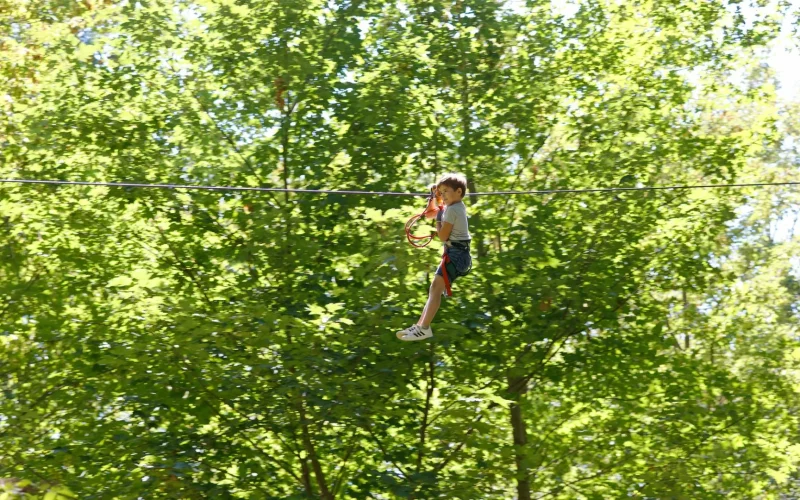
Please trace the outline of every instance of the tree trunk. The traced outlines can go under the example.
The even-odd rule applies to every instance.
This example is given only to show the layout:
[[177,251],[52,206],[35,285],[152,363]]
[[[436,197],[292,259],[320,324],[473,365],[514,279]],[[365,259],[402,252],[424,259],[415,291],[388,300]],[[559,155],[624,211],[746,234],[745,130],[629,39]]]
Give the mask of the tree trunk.
[[428,365],[429,371],[429,377],[427,382],[426,399],[423,415],[422,423],[420,427],[419,444],[416,469],[417,473],[421,473],[426,441],[426,434],[428,426],[428,422],[430,414],[431,404],[435,389],[435,361],[433,355],[432,355]]
[[327,486],[326,480],[321,465],[311,438],[306,414],[303,402],[300,401],[299,406],[301,421],[303,442],[307,457],[310,458],[314,473],[320,493],[320,497],[324,500],[333,500],[333,496]]
[[308,464],[307,456],[301,459],[301,464],[302,478],[303,486],[309,498],[314,498],[314,491],[312,486],[310,470]]
[[[690,335],[688,326],[685,326],[685,330],[684,339],[685,343],[684,348],[685,350],[689,350],[690,346]],[[682,289],[683,308],[684,316],[688,308],[688,303],[687,294],[685,289],[686,288]]]
[[510,408],[513,433],[513,440],[515,452],[517,487],[517,498],[520,500],[530,500],[531,496],[529,474],[528,468],[525,462],[525,447],[527,443],[527,432],[520,403],[523,394],[527,392],[527,384],[523,382],[520,378],[510,378],[508,379],[509,391],[513,396],[514,402]]

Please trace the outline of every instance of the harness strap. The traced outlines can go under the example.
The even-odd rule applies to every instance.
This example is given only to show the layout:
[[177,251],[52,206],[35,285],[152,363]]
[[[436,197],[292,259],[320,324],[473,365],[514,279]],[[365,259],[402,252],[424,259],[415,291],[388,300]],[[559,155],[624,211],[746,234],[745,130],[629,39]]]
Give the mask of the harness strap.
[[447,269],[447,265],[451,262],[445,246],[443,254],[441,263],[442,275],[445,285],[445,293],[447,297],[452,297],[451,284],[448,274]]

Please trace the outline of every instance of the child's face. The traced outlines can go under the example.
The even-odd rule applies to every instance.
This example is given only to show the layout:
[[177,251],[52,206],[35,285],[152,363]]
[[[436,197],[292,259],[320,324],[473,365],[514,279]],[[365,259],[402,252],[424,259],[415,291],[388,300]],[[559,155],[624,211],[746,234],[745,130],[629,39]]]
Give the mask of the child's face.
[[446,205],[460,201],[462,198],[460,189],[454,190],[448,186],[444,185],[440,185],[438,189],[442,197],[443,203]]

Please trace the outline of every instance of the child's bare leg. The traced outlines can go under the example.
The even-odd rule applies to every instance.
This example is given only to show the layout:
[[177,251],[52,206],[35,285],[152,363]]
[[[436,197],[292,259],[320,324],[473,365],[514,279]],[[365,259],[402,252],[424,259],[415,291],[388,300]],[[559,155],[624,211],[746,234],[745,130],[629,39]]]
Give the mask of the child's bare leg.
[[431,285],[427,302],[423,310],[423,312],[417,324],[425,328],[429,327],[439,308],[440,307],[442,294],[445,289],[444,279],[440,275],[435,275],[434,279]]
[[424,318],[427,311],[430,300],[428,299],[426,302],[420,317],[416,324],[418,325],[422,325],[423,318]]
[[[425,305],[419,319],[416,324],[421,326],[429,308],[431,293],[432,293],[431,288],[432,290],[433,281],[432,284],[430,288],[429,289],[429,297],[426,301]],[[434,278],[434,282],[436,280],[435,279],[436,275]]]

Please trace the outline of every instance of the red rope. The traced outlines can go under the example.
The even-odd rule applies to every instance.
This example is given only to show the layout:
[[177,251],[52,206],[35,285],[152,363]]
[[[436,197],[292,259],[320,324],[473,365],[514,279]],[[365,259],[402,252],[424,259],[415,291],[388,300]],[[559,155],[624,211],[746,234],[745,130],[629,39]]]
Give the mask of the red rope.
[[[417,221],[425,217],[425,212],[419,214],[412,217],[406,224],[405,229],[408,241],[415,247],[420,248],[427,246],[434,239],[432,234],[425,236],[417,236],[412,234],[411,231],[412,228]],[[424,243],[417,243],[422,242]]]
[[421,219],[428,217],[432,218],[437,211],[444,209],[440,204],[437,208],[436,201],[435,188],[432,188],[431,194],[427,199],[426,206],[423,212],[412,217],[406,223],[405,229],[408,241],[415,247],[420,248],[427,246],[433,239],[434,235],[430,234],[425,236],[417,236],[412,234],[412,227]]

